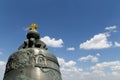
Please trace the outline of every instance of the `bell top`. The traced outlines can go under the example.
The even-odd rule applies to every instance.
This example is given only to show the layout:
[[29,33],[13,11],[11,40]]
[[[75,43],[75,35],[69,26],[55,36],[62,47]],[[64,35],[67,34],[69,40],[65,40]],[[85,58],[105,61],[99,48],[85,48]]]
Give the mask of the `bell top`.
[[33,23],[33,25],[32,23],[29,27],[29,32],[27,34],[27,39],[33,38],[38,39],[40,39],[40,36],[38,32],[37,31],[38,25]]
[[24,42],[18,49],[21,50],[19,49],[32,48],[39,48],[47,50],[47,48],[46,44],[42,41],[40,39],[40,35],[38,31],[37,30],[37,24],[31,24],[29,27],[29,31],[26,36],[27,38]]

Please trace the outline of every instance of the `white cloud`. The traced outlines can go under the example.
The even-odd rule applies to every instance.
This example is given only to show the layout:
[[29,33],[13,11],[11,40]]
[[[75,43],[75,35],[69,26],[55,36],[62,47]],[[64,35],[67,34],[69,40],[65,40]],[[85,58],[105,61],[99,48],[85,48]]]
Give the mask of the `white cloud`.
[[106,27],[105,30],[110,30],[110,31],[114,30],[117,31],[115,29],[118,27],[114,25],[112,26]]
[[58,48],[63,47],[63,40],[61,39],[56,40],[55,38],[51,38],[48,36],[46,36],[40,39],[47,44],[47,46],[51,47],[55,47]]
[[3,80],[4,73],[5,71],[5,67],[6,63],[4,61],[0,61],[0,80]]
[[62,58],[58,58],[58,60],[60,64],[60,68],[62,75],[62,80],[119,80],[120,78],[120,61],[115,61],[107,62],[97,63],[96,65],[89,67],[88,66],[88,71],[84,70],[85,68],[84,66],[84,69],[79,68],[77,65],[78,63],[72,60],[68,61],[67,61]]
[[57,58],[60,65],[62,71],[71,71],[71,72],[73,71],[78,72],[83,70],[81,69],[76,67],[76,62],[72,60],[71,60],[67,62],[62,58]]
[[97,56],[99,56],[97,57],[101,56],[98,52],[96,55]]
[[2,67],[6,64],[5,63],[4,61],[0,61],[0,68],[4,68]]
[[62,58],[57,57],[59,58],[57,58],[59,63],[62,67],[72,67],[76,65],[76,62],[72,60],[71,60],[67,62]]
[[98,58],[100,55],[101,54],[96,54],[96,56],[89,55],[84,57],[79,58],[79,61],[83,62],[81,61],[85,62],[89,61],[94,62],[98,62]]
[[[0,80],[3,80],[3,78],[5,70],[6,62],[4,61],[0,61]],[[0,55],[4,54],[2,53],[4,52],[0,51]]]
[[99,49],[108,48],[112,46],[112,43],[110,41],[109,42],[107,38],[111,35],[107,33],[101,33],[99,34],[93,36],[95,37],[93,37],[89,40],[87,40],[87,41],[80,44],[80,48],[83,49]]
[[[68,61],[66,61],[62,58],[58,58],[60,57],[57,58],[60,65],[60,70],[62,74],[62,78],[64,78],[61,80],[72,80],[76,78],[74,77],[76,77],[81,74],[78,73],[82,72],[82,69],[77,67],[76,64],[76,62],[72,60]],[[77,79],[79,80],[79,78]]]
[[113,61],[109,62],[105,62],[94,65],[96,66],[91,67],[92,70],[105,70],[107,67],[107,69],[116,70],[120,70],[120,61]]
[[120,43],[116,42],[114,43],[115,45],[115,47],[120,47]]
[[115,65],[117,66],[112,66],[111,69],[114,70],[118,71],[119,70],[120,72],[120,65]]
[[74,51],[76,49],[73,47],[69,47],[71,48],[67,48],[67,51]]
[[[112,62],[108,62],[98,63],[94,66],[91,67],[92,72],[96,72],[95,71],[99,72],[103,72],[104,76],[103,77],[104,80],[119,80],[120,78],[119,74],[120,76],[120,61],[110,61]],[[108,71],[108,72],[107,73],[107,71]]]

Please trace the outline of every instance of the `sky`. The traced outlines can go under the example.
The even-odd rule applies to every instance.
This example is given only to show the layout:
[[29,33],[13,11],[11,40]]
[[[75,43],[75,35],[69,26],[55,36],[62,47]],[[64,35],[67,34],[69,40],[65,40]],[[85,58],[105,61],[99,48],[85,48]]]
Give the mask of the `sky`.
[[2,80],[4,74],[5,66],[7,62],[9,56],[14,52],[18,50],[18,48],[23,42],[26,39],[26,35],[28,31],[27,29],[28,27],[31,23],[35,23],[39,25],[38,30],[39,31],[41,40],[45,42],[48,46],[48,50],[54,54],[57,58],[60,65],[60,70],[62,74],[62,80],[119,80],[120,78],[120,35],[119,37],[120,31],[120,1],[118,0],[0,0],[0,38],[0,80]]

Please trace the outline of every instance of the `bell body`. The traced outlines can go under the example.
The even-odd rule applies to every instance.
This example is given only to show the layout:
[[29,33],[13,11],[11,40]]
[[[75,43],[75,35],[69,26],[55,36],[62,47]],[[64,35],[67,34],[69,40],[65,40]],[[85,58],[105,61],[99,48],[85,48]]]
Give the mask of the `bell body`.
[[6,70],[4,75],[4,79],[2,80],[62,80],[61,78],[61,74],[59,69],[59,65],[56,57],[52,54],[46,50],[38,48],[28,48],[26,49],[21,49],[14,53],[9,57],[8,62],[6,66]]

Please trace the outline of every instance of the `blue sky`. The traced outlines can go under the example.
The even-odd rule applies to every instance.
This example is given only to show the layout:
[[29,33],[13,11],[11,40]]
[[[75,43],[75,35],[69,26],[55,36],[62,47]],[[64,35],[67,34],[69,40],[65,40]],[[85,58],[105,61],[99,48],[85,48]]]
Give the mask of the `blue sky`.
[[[40,32],[41,38],[48,46],[48,50],[52,52],[56,55],[61,66],[61,69],[63,80],[97,80],[119,80],[120,78],[120,53],[119,55],[120,49],[120,36],[119,38],[120,30],[120,1],[118,0],[28,0],[17,0],[19,1],[13,0],[0,0],[0,27],[1,25],[0,34],[1,39],[0,42],[0,74],[1,74],[0,78],[1,80],[3,75],[5,64],[9,56],[14,52],[17,51],[18,48],[23,42],[26,38],[26,33],[29,32],[25,29],[32,23],[37,23],[39,26],[38,31]],[[69,76],[70,74],[70,77],[66,77]]]

